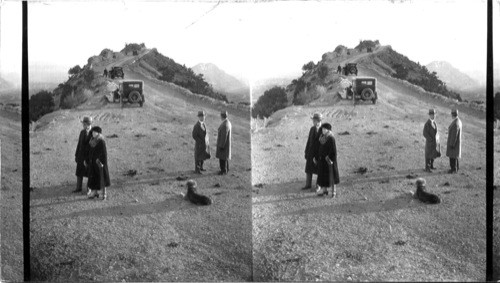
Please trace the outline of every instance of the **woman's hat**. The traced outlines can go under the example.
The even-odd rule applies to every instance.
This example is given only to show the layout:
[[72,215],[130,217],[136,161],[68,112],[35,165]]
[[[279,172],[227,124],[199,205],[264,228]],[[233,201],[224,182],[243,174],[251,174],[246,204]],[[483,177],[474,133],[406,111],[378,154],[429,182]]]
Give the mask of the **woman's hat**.
[[92,128],[92,131],[94,131],[98,133],[102,133],[102,129],[98,126],[96,126]]
[[320,113],[314,113],[312,117],[313,120],[322,121],[322,114]]
[[198,117],[205,116],[206,116],[205,112],[203,111],[199,111],[198,113]]
[[84,116],[81,122],[81,123],[85,123],[90,125],[91,123],[92,125],[92,117],[88,116]]
[[332,125],[328,123],[323,123],[321,127],[331,131],[332,129]]
[[190,187],[196,187],[197,185],[196,181],[191,179],[187,181],[187,186]]

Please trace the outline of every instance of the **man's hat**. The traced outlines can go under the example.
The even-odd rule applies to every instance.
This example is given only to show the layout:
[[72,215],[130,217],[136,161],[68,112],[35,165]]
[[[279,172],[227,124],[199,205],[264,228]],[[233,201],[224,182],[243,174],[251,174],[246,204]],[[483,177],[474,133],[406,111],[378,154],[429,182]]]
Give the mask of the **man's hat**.
[[421,187],[426,185],[426,183],[425,179],[421,178],[418,178],[416,181],[416,183],[417,187]]
[[90,125],[91,123],[92,125],[92,119],[93,121],[92,117],[88,116],[84,116],[81,122],[81,123],[85,123]]
[[431,114],[435,114],[436,113],[435,109],[429,109],[429,116]]
[[458,113],[458,110],[456,109],[452,109],[451,113],[452,115],[456,115],[457,117]]
[[206,116],[205,112],[203,111],[199,111],[198,113],[198,117],[202,116]]
[[190,187],[196,187],[197,185],[196,181],[192,179],[191,179],[187,181],[187,186]]
[[221,113],[221,116],[227,117],[228,115],[227,111],[221,111],[220,115]]
[[322,114],[320,113],[314,113],[312,117],[313,121],[314,120],[322,121]]

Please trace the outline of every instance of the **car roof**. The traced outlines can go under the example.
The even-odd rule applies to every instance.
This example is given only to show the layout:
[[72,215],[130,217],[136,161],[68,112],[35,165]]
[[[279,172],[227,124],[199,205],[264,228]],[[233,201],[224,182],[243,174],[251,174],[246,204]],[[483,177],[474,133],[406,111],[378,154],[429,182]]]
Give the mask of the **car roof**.
[[122,80],[119,82],[124,83],[136,83],[140,82],[141,83],[145,83],[141,80]]
[[374,77],[357,77],[352,80],[378,80]]

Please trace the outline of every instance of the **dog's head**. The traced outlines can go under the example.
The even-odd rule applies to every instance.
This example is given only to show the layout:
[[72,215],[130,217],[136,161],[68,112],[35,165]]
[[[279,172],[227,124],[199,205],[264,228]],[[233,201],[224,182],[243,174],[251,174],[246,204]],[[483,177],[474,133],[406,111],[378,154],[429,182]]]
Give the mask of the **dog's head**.
[[197,184],[196,181],[195,181],[191,179],[187,181],[187,187],[189,193],[189,191],[193,192],[197,192],[196,191]]

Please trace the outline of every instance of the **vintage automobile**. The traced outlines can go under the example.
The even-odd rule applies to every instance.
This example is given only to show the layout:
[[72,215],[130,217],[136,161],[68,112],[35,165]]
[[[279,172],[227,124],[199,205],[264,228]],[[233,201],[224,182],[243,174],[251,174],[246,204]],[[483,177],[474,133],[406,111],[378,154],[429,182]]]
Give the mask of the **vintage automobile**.
[[365,101],[369,101],[371,100],[374,105],[379,97],[377,93],[376,88],[377,79],[372,77],[357,77],[352,80],[352,85],[346,88],[346,99],[351,99],[355,101],[361,100]]
[[124,78],[124,74],[123,69],[122,67],[118,67],[114,66],[114,68],[113,66],[109,72],[108,76],[112,79],[117,78]]
[[357,75],[358,73],[357,64],[355,63],[348,63],[343,67],[343,71],[344,75]]
[[125,103],[138,103],[142,107],[145,101],[143,89],[144,85],[144,82],[139,80],[131,80],[129,81],[124,81],[120,82],[118,87],[113,93],[113,102],[120,102],[122,108]]

